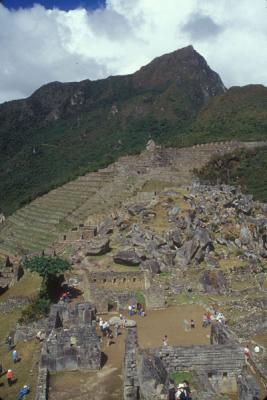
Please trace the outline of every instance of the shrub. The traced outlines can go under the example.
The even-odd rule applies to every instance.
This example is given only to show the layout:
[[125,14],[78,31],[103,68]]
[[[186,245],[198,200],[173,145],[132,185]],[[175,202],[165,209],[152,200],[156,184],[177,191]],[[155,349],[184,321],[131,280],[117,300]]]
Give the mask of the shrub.
[[50,307],[50,302],[49,300],[44,298],[39,297],[36,299],[23,310],[21,316],[19,320],[20,323],[26,323],[33,322],[42,318],[47,315],[48,315]]

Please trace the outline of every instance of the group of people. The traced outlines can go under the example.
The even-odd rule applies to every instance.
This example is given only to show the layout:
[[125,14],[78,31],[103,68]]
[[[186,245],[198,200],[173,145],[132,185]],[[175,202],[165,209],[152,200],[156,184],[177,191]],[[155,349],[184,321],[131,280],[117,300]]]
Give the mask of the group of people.
[[[13,339],[11,336],[8,336],[6,340],[7,348],[10,353],[12,351],[11,356],[13,363],[14,364],[18,363],[21,359],[18,355],[18,353],[15,347]],[[5,370],[1,362],[0,363],[0,377],[5,374],[7,382],[7,383],[9,387],[16,383],[17,379],[15,379],[14,373],[12,369],[8,368],[10,369]],[[30,392],[30,388],[28,385],[24,385],[20,391],[19,392],[17,399],[19,400],[25,398],[26,395]],[[2,386],[5,383],[1,383]]]
[[99,320],[99,327],[102,333],[102,338],[106,337],[108,346],[110,346],[112,343],[113,338],[116,339],[119,335],[120,334],[119,329],[120,328],[118,324],[115,324],[114,327],[113,332],[109,325],[108,321],[104,321],[101,317]]
[[71,296],[69,291],[64,291],[61,297],[60,296],[60,301],[65,303],[69,303],[71,299]]
[[145,316],[145,312],[142,306],[143,305],[139,303],[138,302],[136,306],[134,305],[130,305],[128,306],[128,310],[129,316],[133,316],[136,315],[144,317]]
[[223,324],[224,325],[226,324],[226,320],[225,317],[222,312],[215,311],[214,314],[209,311],[203,315],[203,321],[202,325],[205,329],[207,327],[211,324],[212,321],[216,321]]
[[189,382],[186,380],[185,380],[181,383],[180,383],[170,391],[170,397],[169,395],[170,400],[191,400],[191,392]]

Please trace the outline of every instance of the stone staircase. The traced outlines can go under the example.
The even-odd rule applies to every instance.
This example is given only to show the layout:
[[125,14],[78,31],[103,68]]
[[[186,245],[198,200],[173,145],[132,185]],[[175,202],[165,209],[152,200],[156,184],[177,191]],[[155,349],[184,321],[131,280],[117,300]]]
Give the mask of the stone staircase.
[[214,155],[221,155],[239,148],[251,148],[267,145],[266,142],[251,143],[231,142],[215,143],[194,146],[190,148],[176,149],[158,149],[152,152],[146,151],[136,156],[124,156],[106,168],[80,177],[38,198],[31,203],[22,208],[6,219],[4,223],[0,225],[0,255],[21,255],[29,253],[39,252],[51,246],[58,238],[59,233],[84,222],[88,217],[108,213],[119,207],[124,202],[137,194],[142,188],[146,182],[162,182],[168,186],[186,185],[191,182],[193,169],[203,167]]

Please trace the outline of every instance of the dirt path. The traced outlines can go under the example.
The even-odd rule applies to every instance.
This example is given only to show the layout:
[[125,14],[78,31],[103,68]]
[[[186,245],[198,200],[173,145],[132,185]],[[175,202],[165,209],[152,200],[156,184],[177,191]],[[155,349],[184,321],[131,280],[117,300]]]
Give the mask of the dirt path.
[[[49,400],[62,400],[68,398],[75,400],[113,400],[121,400],[122,396],[122,367],[124,355],[125,337],[125,332],[123,329],[121,334],[115,343],[108,347],[105,339],[102,343],[102,351],[107,358],[104,366],[100,371],[94,372],[67,372],[55,374],[51,378],[50,385]],[[143,318],[136,316],[133,319],[137,320],[139,343],[141,347],[156,347],[162,345],[162,339],[165,334],[168,335],[170,345],[182,345],[205,344],[209,344],[209,329],[205,329],[201,327],[202,322],[203,308],[197,305],[185,305],[181,306],[171,307],[165,310],[155,311],[150,311],[147,316]],[[185,332],[184,325],[184,319],[194,319],[196,323],[196,328]],[[103,318],[107,319],[111,317],[108,315]]]

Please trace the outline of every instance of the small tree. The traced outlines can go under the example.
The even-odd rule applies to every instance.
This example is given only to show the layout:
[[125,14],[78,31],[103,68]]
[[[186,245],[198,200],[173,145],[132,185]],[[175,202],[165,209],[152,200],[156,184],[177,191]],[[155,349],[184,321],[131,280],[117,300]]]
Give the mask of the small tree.
[[63,279],[64,272],[71,269],[71,266],[69,262],[58,257],[44,256],[36,256],[30,259],[26,259],[23,264],[25,268],[33,272],[37,272],[43,279],[42,285],[40,293],[40,297],[47,297],[52,300],[56,297],[58,288]]

